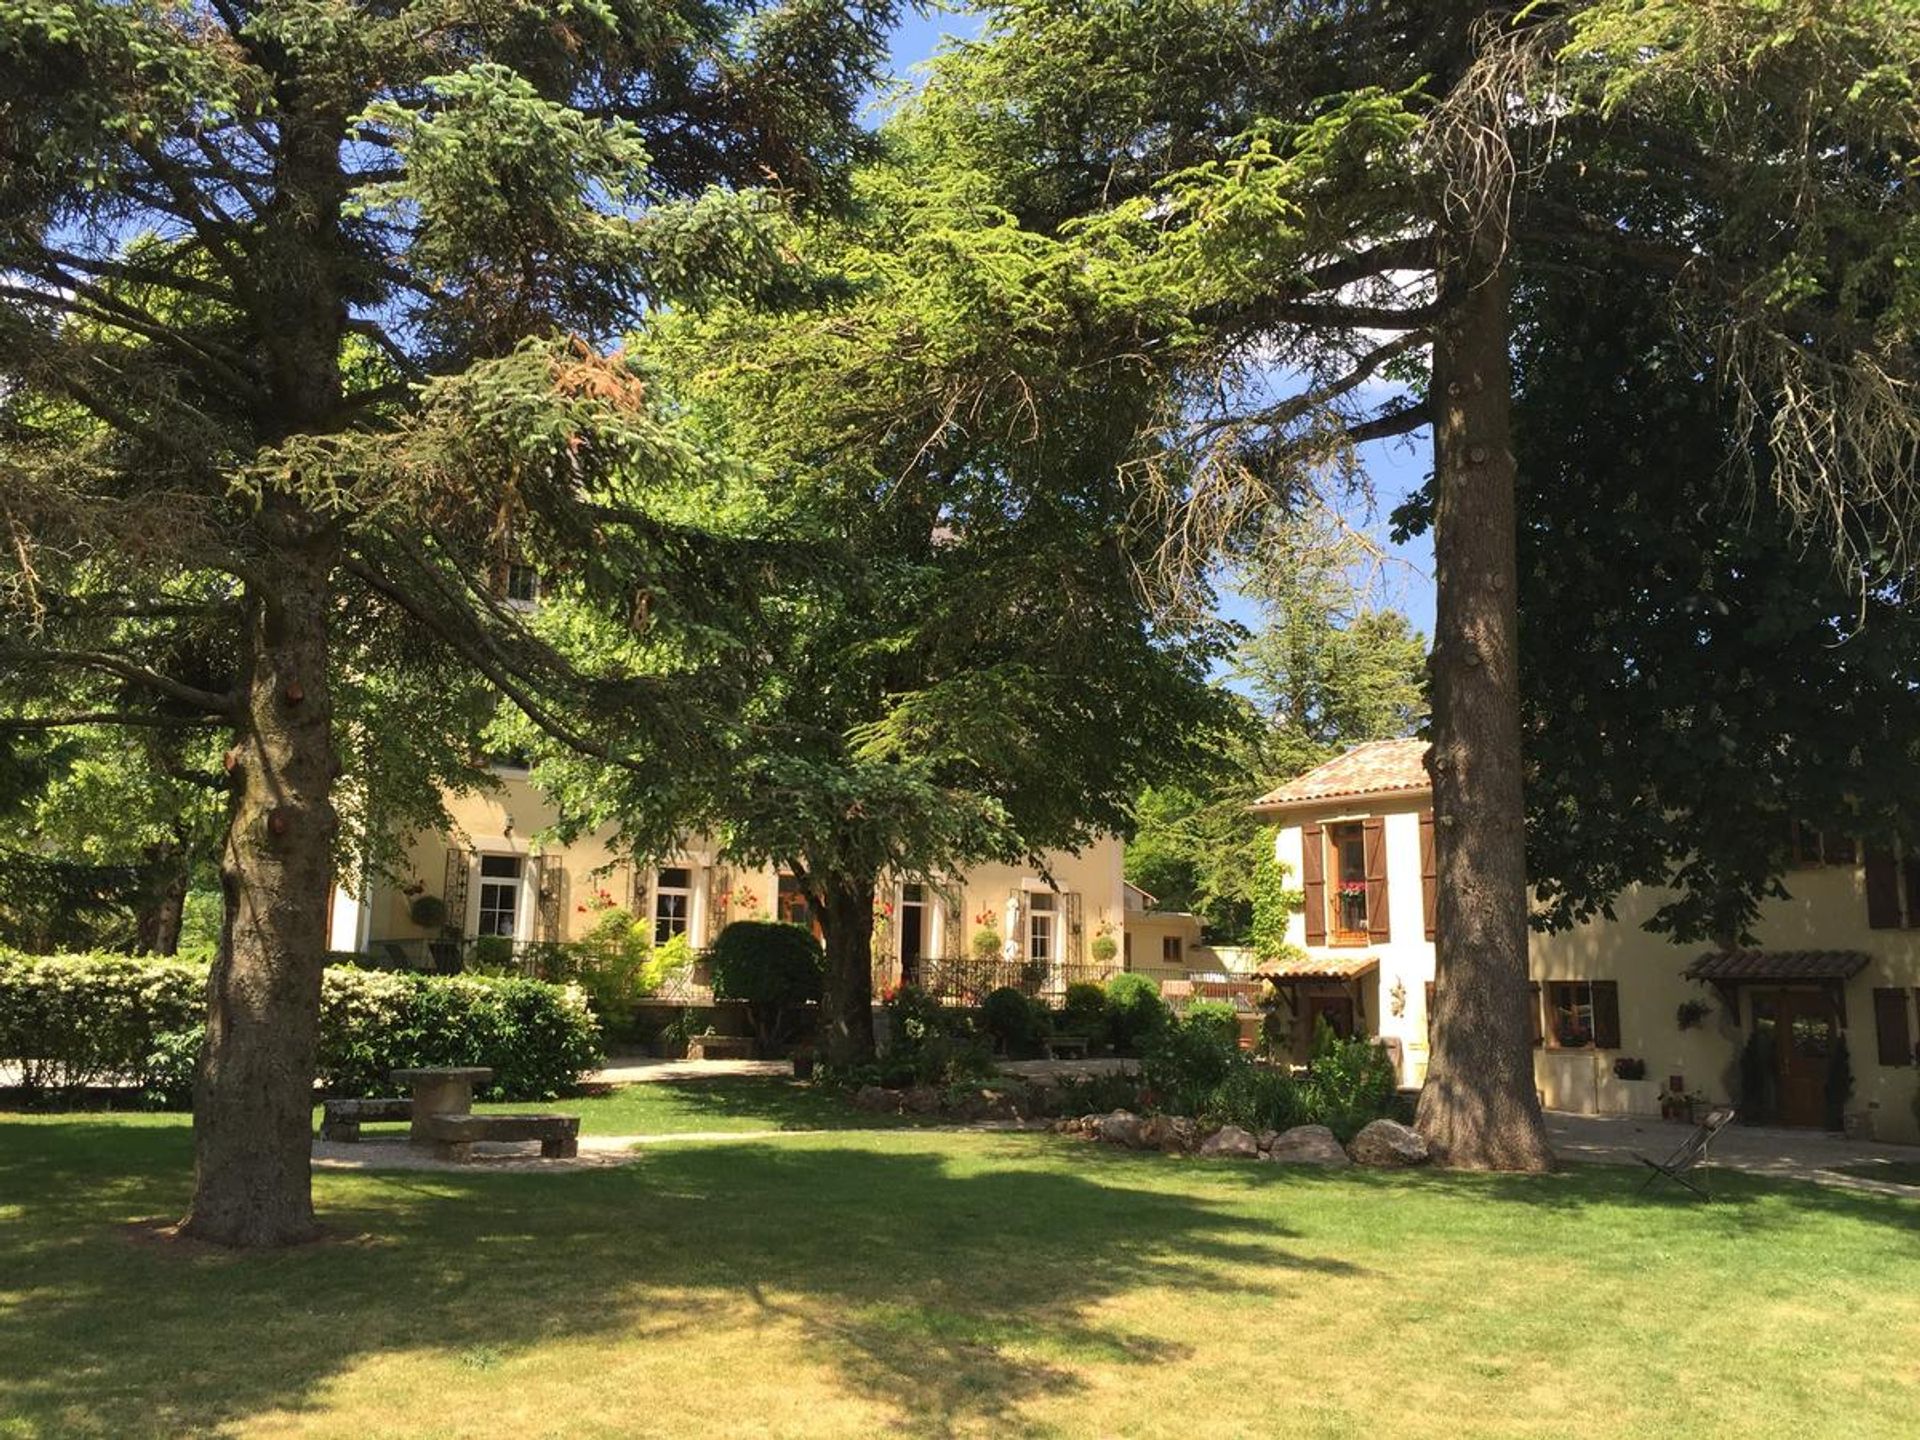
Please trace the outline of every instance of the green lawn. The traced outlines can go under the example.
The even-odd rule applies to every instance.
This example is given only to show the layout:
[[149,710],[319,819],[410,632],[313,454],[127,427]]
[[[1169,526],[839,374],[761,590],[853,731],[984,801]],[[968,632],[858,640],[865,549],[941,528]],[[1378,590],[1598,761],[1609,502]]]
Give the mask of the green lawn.
[[[1454,1435],[1911,1435],[1920,1409],[1920,1205],[1899,1199],[1718,1175],[1719,1205],[1634,1197],[1637,1173],[1582,1167],[1548,1178],[1313,1173],[1249,1163],[1172,1161],[1032,1134],[847,1133],[650,1149],[631,1167],[572,1173],[321,1173],[316,1191],[339,1240],[289,1253],[241,1258],[143,1243],[127,1222],[178,1215],[188,1197],[189,1133],[178,1116],[0,1117],[0,1436],[232,1434],[373,1436],[994,1435]],[[718,1104],[725,1119],[747,1119],[748,1099]]]

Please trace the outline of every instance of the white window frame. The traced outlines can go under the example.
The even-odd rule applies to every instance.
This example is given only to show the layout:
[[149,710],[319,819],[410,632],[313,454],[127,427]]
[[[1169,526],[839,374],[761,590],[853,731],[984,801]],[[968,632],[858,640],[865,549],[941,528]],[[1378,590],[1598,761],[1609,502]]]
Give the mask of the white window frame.
[[[1060,952],[1062,912],[1055,892],[1042,890],[1033,892],[1027,898],[1027,933],[1023,956],[1027,962],[1044,961],[1050,964],[1057,962]],[[1044,930],[1045,948],[1036,951],[1036,943]]]
[[[648,934],[652,945],[668,943],[658,934],[661,917],[659,910],[662,895],[682,895],[685,900],[685,935],[690,945],[698,944],[699,898],[701,891],[699,867],[684,862],[659,866],[653,870],[648,892]],[[686,886],[667,886],[662,883],[662,875],[668,870],[682,870],[687,878]]]
[[483,876],[484,862],[490,859],[512,859],[519,863],[520,872],[515,883],[517,887],[513,934],[504,938],[523,944],[531,939],[538,894],[536,860],[530,855],[502,845],[478,848],[470,864],[468,901],[464,927],[467,935],[479,937],[482,892],[484,885],[505,883],[502,878]]

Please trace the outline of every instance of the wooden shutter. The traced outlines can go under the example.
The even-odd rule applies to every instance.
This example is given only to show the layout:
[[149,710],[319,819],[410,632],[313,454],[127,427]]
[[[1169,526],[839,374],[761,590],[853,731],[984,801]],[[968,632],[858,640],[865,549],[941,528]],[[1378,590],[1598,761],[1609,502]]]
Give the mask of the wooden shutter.
[[1363,822],[1363,849],[1366,885],[1368,931],[1370,941],[1386,944],[1391,940],[1385,823],[1383,817],[1370,817]]
[[1529,982],[1529,1006],[1531,1017],[1531,1044],[1537,1047],[1543,1044],[1544,1036],[1541,986],[1539,982]]
[[1915,854],[1910,845],[1902,863],[1906,909],[1906,920],[1908,928],[1920,928],[1920,854]]
[[1419,836],[1423,913],[1425,939],[1433,942],[1437,937],[1437,853],[1435,843],[1435,820],[1432,810],[1425,810],[1419,813]]
[[1893,851],[1870,843],[1865,854],[1865,881],[1869,926],[1876,929],[1896,929],[1902,927],[1899,874]]
[[1903,988],[1876,988],[1872,991],[1878,1050],[1878,1063],[1883,1066],[1911,1066],[1914,1062],[1914,1047],[1908,1021],[1907,991]]
[[1302,827],[1302,877],[1304,897],[1305,938],[1307,946],[1325,946],[1327,938],[1327,902],[1325,876],[1324,828],[1318,824],[1307,824]]
[[1591,982],[1591,1000],[1593,1016],[1594,1044],[1597,1049],[1620,1049],[1621,1043],[1618,984],[1612,981]]

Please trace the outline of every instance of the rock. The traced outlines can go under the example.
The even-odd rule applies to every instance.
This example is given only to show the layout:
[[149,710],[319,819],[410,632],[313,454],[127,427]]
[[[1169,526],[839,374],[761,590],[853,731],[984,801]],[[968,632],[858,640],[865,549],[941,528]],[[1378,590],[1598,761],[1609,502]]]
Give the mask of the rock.
[[1175,1116],[1168,1118],[1167,1131],[1160,1147],[1164,1152],[1181,1154],[1193,1152],[1200,1143],[1199,1126],[1191,1117]]
[[1278,1137],[1279,1132],[1270,1129],[1260,1131],[1256,1137],[1259,1150],[1263,1154],[1270,1151],[1274,1142]]
[[909,1113],[921,1115],[937,1114],[942,1108],[944,1097],[939,1089],[929,1086],[915,1086],[904,1093],[904,1109]]
[[876,1086],[866,1086],[857,1091],[853,1099],[854,1108],[861,1110],[896,1114],[902,1108],[903,1092]]
[[1430,1159],[1428,1147],[1423,1137],[1411,1128],[1393,1120],[1381,1119],[1370,1123],[1357,1133],[1347,1150],[1353,1161],[1363,1165],[1386,1168],[1397,1168],[1425,1164]]
[[1140,1148],[1142,1123],[1138,1117],[1125,1110],[1117,1110],[1098,1120],[1098,1138],[1106,1143],[1121,1145],[1130,1148]]
[[1256,1136],[1237,1126],[1227,1125],[1214,1132],[1200,1145],[1199,1152],[1204,1157],[1253,1158],[1259,1154]]
[[1329,1128],[1319,1125],[1304,1125],[1292,1128],[1278,1135],[1270,1146],[1267,1158],[1276,1163],[1314,1164],[1338,1167],[1349,1165],[1351,1160]]

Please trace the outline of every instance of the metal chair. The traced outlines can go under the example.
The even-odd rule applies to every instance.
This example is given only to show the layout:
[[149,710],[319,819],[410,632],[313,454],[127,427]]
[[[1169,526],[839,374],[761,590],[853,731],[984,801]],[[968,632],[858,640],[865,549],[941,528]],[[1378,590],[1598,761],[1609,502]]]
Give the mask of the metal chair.
[[1711,1144],[1721,1131],[1735,1119],[1736,1111],[1732,1106],[1721,1106],[1710,1110],[1691,1135],[1663,1162],[1636,1155],[1639,1160],[1653,1172],[1647,1176],[1639,1190],[1642,1194],[1662,1175],[1704,1199],[1711,1199],[1703,1174],[1699,1185],[1689,1178],[1690,1172],[1704,1167],[1709,1161]]

